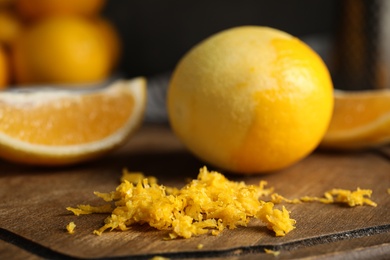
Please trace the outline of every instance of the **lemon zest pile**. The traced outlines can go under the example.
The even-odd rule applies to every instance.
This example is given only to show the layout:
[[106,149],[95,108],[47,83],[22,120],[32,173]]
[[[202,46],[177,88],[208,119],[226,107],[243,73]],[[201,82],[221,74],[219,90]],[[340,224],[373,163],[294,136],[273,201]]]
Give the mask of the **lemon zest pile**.
[[[295,228],[296,221],[290,218],[289,211],[284,207],[280,210],[274,208],[274,203],[259,200],[259,197],[271,193],[273,189],[265,189],[266,182],[262,181],[257,185],[247,185],[243,182],[231,182],[218,172],[209,171],[204,166],[200,171],[197,179],[193,180],[181,189],[169,189],[169,194],[166,187],[153,182],[148,178],[144,178],[136,184],[128,181],[128,178],[138,177],[125,174],[120,185],[112,193],[93,193],[107,202],[114,202],[115,208],[111,211],[111,215],[105,219],[105,224],[93,233],[100,235],[107,230],[127,230],[135,223],[146,223],[157,229],[170,231],[169,238],[174,239],[180,237],[186,238],[207,233],[211,230],[211,235],[217,235],[226,228],[233,229],[239,226],[246,226],[251,218],[257,218],[266,223],[268,228],[274,231],[277,236],[284,236]],[[76,215],[94,213],[100,213],[109,211],[108,205],[97,207],[82,205],[75,208],[67,207]]]
[[[96,213],[112,213],[105,220],[105,224],[93,233],[100,235],[107,230],[128,230],[130,226],[136,223],[142,224],[146,223],[157,229],[170,231],[168,240],[180,237],[186,238],[211,232],[212,235],[217,235],[226,228],[233,229],[239,226],[247,226],[251,218],[257,218],[266,224],[268,229],[273,230],[276,236],[284,236],[295,228],[296,221],[290,218],[290,213],[283,205],[281,209],[275,209],[273,205],[285,202],[292,204],[312,202],[318,202],[326,204],[339,203],[346,204],[351,207],[367,205],[376,207],[377,203],[370,199],[372,190],[358,188],[354,191],[342,189],[333,189],[325,192],[323,197],[304,196],[299,198],[289,199],[275,192],[273,187],[265,188],[267,181],[260,181],[258,185],[247,185],[243,182],[236,182],[230,181],[220,173],[213,171],[208,171],[206,167],[202,167],[197,179],[191,181],[181,189],[159,185],[156,177],[147,177],[139,172],[130,172],[124,168],[120,184],[115,191],[107,193],[94,192],[95,195],[109,203],[101,206],[79,205],[75,208],[70,207],[66,209],[77,215]],[[271,200],[267,202],[259,199],[259,197],[269,196]]]

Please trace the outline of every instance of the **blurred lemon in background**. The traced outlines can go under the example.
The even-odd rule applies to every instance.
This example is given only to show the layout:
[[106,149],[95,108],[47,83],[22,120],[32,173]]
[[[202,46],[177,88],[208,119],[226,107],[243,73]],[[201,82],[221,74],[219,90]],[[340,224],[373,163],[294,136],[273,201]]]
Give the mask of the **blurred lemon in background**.
[[223,31],[203,41],[188,52],[180,61],[174,71],[168,90],[168,113],[173,130],[183,142],[193,153],[204,161],[228,171],[250,174],[273,171],[289,166],[306,156],[317,147],[325,133],[331,118],[333,106],[333,85],[327,68],[319,56],[310,48],[300,40],[286,33],[272,28],[253,26],[244,26]]
[[57,84],[90,83],[104,80],[110,76],[119,63],[122,48],[120,35],[111,21],[103,17],[101,12],[105,5],[106,0],[88,0],[84,1],[74,0],[0,0],[0,43],[4,48],[3,52],[10,64],[6,71],[1,71],[2,74],[7,74],[7,84],[17,85],[42,84]]
[[353,91],[343,91],[339,90],[335,91],[335,106],[333,116],[327,132],[322,141],[320,147],[333,150],[352,150],[372,148],[385,145],[390,143],[390,89],[384,89],[380,90]]
[[7,46],[9,46],[12,42],[20,33],[22,29],[23,26],[19,18],[15,13],[7,10],[6,9],[2,10],[0,8],[0,42]]
[[0,45],[0,89],[2,89],[6,87],[8,85],[9,81],[9,61],[5,51],[1,44]]
[[16,0],[16,7],[18,11],[22,17],[28,20],[34,20],[44,18],[49,16],[64,15],[92,16],[97,15],[101,11],[105,4],[105,0]]
[[99,30],[102,34],[105,43],[110,55],[110,63],[112,64],[112,68],[115,69],[119,62],[122,51],[122,45],[119,34],[117,30],[113,24],[108,20],[102,17],[94,17],[93,21]]
[[23,31],[14,43],[12,47],[12,60],[14,67],[16,82],[20,84],[43,83],[75,83],[100,81],[109,76],[111,65],[110,54],[102,35],[95,25],[88,20],[80,17],[72,16],[54,16],[39,21]]

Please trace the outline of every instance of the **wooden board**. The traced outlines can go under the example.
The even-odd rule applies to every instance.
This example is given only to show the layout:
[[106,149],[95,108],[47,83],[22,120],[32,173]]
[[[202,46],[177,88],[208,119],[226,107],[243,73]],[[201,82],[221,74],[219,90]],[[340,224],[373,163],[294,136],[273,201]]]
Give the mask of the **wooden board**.
[[[156,230],[146,225],[135,226],[128,232],[108,232],[100,236],[92,235],[93,231],[101,226],[106,215],[100,214],[76,217],[67,211],[66,207],[81,204],[100,205],[102,201],[93,195],[94,191],[106,192],[114,190],[117,185],[123,168],[156,176],[162,184],[180,187],[185,183],[186,178],[196,178],[199,168],[204,165],[185,150],[166,125],[149,125],[142,128],[126,146],[114,153],[99,160],[71,167],[51,168],[29,167],[0,162],[0,200],[0,259],[9,259],[10,254],[23,259],[47,258],[52,259],[93,258],[126,259],[149,259],[157,255],[171,258],[218,259],[235,258],[256,259],[260,256],[267,260],[275,257],[264,253],[265,248],[277,250],[281,252],[277,259],[285,259],[316,256],[345,259],[375,257],[380,260],[390,258],[390,196],[387,191],[390,186],[390,161],[385,150],[354,153],[327,153],[318,151],[292,167],[273,174],[256,176],[239,176],[227,174],[228,179],[244,181],[250,185],[266,179],[270,186],[275,187],[275,191],[289,198],[294,198],[306,195],[315,196],[322,196],[324,192],[333,188],[341,188],[354,190],[358,187],[373,190],[372,199],[378,203],[377,207],[363,206],[352,208],[338,204],[327,205],[318,203],[293,204],[284,204],[291,212],[291,217],[297,220],[297,228],[285,237],[276,237],[258,220],[252,221],[248,227],[224,231],[219,236],[205,235],[189,239],[165,240],[166,232]],[[70,235],[65,231],[65,227],[71,220],[77,224],[76,234]],[[199,244],[205,245],[202,249],[198,249]]]

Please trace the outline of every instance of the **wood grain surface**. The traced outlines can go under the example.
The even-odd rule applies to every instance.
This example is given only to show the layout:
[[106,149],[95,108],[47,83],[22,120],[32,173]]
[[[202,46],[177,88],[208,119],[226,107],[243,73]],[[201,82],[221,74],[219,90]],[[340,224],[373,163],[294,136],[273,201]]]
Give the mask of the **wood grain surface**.
[[[352,208],[339,204],[326,205],[318,203],[284,204],[297,222],[296,229],[284,237],[276,237],[258,220],[252,220],[248,226],[222,232],[219,236],[203,235],[189,239],[165,240],[166,232],[156,230],[146,225],[137,225],[127,232],[108,232],[99,237],[91,233],[99,228],[107,215],[103,214],[76,216],[67,211],[66,207],[81,204],[101,205],[102,201],[93,195],[93,191],[108,192],[114,190],[117,185],[123,168],[156,176],[162,184],[180,187],[184,185],[187,178],[195,178],[200,167],[205,165],[188,153],[166,125],[146,125],[122,148],[102,159],[70,167],[46,168],[22,166],[0,161],[0,259],[150,259],[154,256],[162,256],[173,259],[259,259],[275,259],[274,255],[264,254],[264,248],[281,251],[277,259],[308,258],[314,257],[322,259],[365,259],[369,258],[382,259],[390,259],[390,196],[387,191],[390,186],[390,161],[388,148],[363,152],[347,153],[336,153],[317,151],[292,167],[272,174],[256,176],[241,176],[224,173],[231,180],[244,181],[248,184],[255,184],[264,179],[279,193],[289,198],[294,198],[306,195],[315,196],[322,196],[325,191],[335,188],[354,190],[358,187],[373,190],[372,200],[378,203],[378,207],[360,206]],[[77,225],[75,234],[71,235],[66,232],[65,227],[72,220]],[[199,243],[204,245],[202,249],[198,249]],[[210,170],[217,170],[208,164]]]

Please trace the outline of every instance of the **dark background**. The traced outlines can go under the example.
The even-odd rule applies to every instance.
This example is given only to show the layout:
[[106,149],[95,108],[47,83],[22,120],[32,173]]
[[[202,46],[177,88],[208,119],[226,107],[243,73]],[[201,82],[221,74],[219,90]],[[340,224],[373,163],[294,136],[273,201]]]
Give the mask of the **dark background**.
[[189,50],[192,46],[210,35],[227,28],[242,25],[260,25],[273,27],[287,32],[304,40],[318,37],[320,49],[323,43],[329,45],[337,25],[338,0],[199,0],[195,1],[175,0],[108,0],[104,10],[102,14],[112,21],[117,28],[123,41],[124,48],[119,70],[127,77],[140,76],[151,76],[173,70],[175,65],[185,52]]

